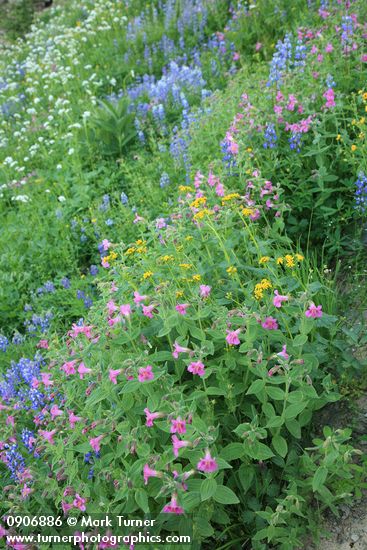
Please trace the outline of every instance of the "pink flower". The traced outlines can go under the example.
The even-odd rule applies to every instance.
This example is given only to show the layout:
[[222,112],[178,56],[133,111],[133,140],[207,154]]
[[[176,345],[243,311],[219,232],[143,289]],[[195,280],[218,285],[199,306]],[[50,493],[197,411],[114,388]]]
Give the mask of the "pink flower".
[[261,47],[262,49],[263,44],[259,42],[257,42],[255,46],[255,50],[256,52],[260,51]]
[[362,62],[366,63],[367,61],[367,54],[363,54],[361,57],[361,62]]
[[155,308],[155,305],[153,304],[148,306],[143,305],[142,307],[142,311],[143,315],[150,319],[154,317],[153,316],[152,312]]
[[184,509],[180,506],[177,503],[177,495],[173,494],[170,503],[163,507],[163,513],[172,513],[178,515],[184,514]]
[[218,465],[215,459],[211,457],[210,451],[208,450],[207,449],[205,456],[198,462],[197,467],[198,470],[201,471],[208,473],[214,472],[218,469]]
[[277,354],[278,356],[282,357],[286,360],[290,359],[289,358],[289,354],[288,356],[286,345],[285,345],[282,347],[282,351]]
[[174,342],[174,350],[172,354],[172,356],[176,359],[178,359],[179,355],[179,353],[186,353],[190,352],[189,348],[184,347],[180,346],[177,342]]
[[144,483],[146,486],[150,477],[162,477],[162,473],[150,468],[148,464],[145,464],[143,470]]
[[331,53],[333,50],[334,49],[332,44],[330,43],[328,43],[325,48],[325,52],[327,53]]
[[38,434],[42,436],[50,445],[54,445],[54,443],[55,443],[53,438],[56,433],[56,429],[55,429],[51,431],[41,430],[38,431]]
[[111,242],[107,239],[103,239],[102,243],[102,247],[104,251],[106,251],[110,248],[111,244]]
[[274,295],[275,293],[275,296],[273,300],[273,303],[275,307],[279,308],[281,307],[283,302],[285,302],[289,300],[289,297],[285,295],[280,295],[278,292],[278,290],[275,290]]
[[215,188],[215,192],[217,196],[222,197],[224,196],[225,192],[223,184],[220,182],[218,182]]
[[126,317],[131,315],[131,313],[132,313],[130,304],[124,304],[120,306],[120,313],[124,316]]
[[41,378],[42,382],[46,388],[53,385],[53,381],[50,380],[51,375],[50,373],[46,373],[42,372],[41,374]]
[[68,504],[67,502],[63,501],[62,500],[61,504],[63,511],[64,515],[68,515],[67,514],[72,507],[72,504]]
[[89,439],[89,442],[92,448],[96,453],[100,451],[100,443],[104,436],[104,434],[102,434],[94,438]]
[[191,362],[188,367],[187,370],[193,374],[195,374],[199,376],[199,377],[203,377],[205,373],[205,368],[204,364],[200,361],[196,361],[198,362]]
[[43,339],[39,341],[37,345],[38,348],[47,349],[49,349],[49,345],[47,340]]
[[234,52],[233,57],[233,61],[238,61],[240,58],[240,54],[238,52]]
[[86,499],[82,498],[77,492],[76,494],[73,503],[73,505],[74,507],[80,509],[78,510],[85,511],[86,509],[85,503],[86,505]]
[[25,483],[22,488],[21,494],[23,499],[27,498],[27,497],[32,491],[31,487],[30,489]]
[[149,381],[154,379],[154,374],[152,370],[152,366],[150,365],[145,366],[147,367],[143,367],[139,368],[138,373],[138,378],[139,382],[144,382]]
[[157,412],[150,412],[150,411],[147,407],[146,409],[145,407],[144,412],[146,415],[146,421],[145,425],[148,427],[153,427],[153,423],[156,418],[159,418],[163,416],[163,413]]
[[63,411],[59,409],[57,405],[55,404],[51,407],[50,412],[52,419],[56,418],[55,417],[63,415]]
[[239,329],[232,331],[231,331],[227,329],[227,333],[226,340],[229,345],[239,345],[240,343],[240,339],[239,341],[238,334],[240,333],[240,329]]
[[171,425],[170,432],[172,433],[176,433],[181,434],[186,433],[186,421],[181,419],[181,417],[176,418],[178,419],[172,419],[171,421]]
[[162,229],[166,227],[167,225],[165,219],[166,218],[158,218],[156,221],[156,228],[158,229]]
[[140,222],[144,222],[144,218],[140,216],[136,213],[134,218],[133,223],[136,224]]
[[86,367],[85,366],[83,362],[79,364],[78,371],[78,372],[80,376],[80,379],[83,379],[85,374],[88,374],[92,372],[92,370]]
[[175,308],[179,313],[181,315],[186,315],[187,313],[187,311],[186,311],[190,304],[177,304]]
[[267,330],[277,330],[278,328],[278,324],[276,319],[270,316],[268,318],[267,316],[262,324],[262,327]]
[[211,286],[207,285],[200,285],[200,296],[204,298],[206,298],[210,295],[211,291]]
[[112,327],[113,326],[121,321],[121,317],[119,315],[115,318],[110,318],[108,321],[108,325]]
[[112,300],[110,300],[107,304],[108,315],[110,316],[118,309],[114,301]]
[[179,449],[182,448],[186,447],[191,446],[191,442],[189,441],[181,440],[180,441],[176,435],[173,435],[172,437],[173,451],[175,457],[177,458],[179,453]]
[[75,423],[78,422],[82,421],[82,417],[76,416],[73,411],[70,411],[69,414],[69,420],[70,426],[73,430],[75,427]]
[[335,97],[334,90],[331,88],[329,88],[323,95],[323,96],[326,100],[325,108],[330,108],[335,106]]
[[133,300],[136,305],[139,305],[142,301],[146,300],[147,296],[145,295],[140,295],[138,291],[134,291],[134,300]]
[[117,370],[111,369],[109,371],[109,379],[112,383],[116,385],[117,383],[117,376],[121,374],[122,370],[120,369],[115,369]]
[[68,375],[73,374],[77,373],[76,372],[75,368],[76,360],[71,360],[73,361],[66,362],[62,365],[61,369]]
[[305,313],[306,317],[311,318],[321,318],[323,313],[322,310],[322,305],[319,305],[317,306],[312,302],[309,307]]

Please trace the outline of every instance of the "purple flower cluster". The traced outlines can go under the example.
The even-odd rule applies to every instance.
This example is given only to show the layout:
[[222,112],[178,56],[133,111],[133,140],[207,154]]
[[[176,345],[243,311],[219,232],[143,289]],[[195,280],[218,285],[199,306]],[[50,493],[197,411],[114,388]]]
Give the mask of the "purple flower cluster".
[[34,384],[34,380],[40,380],[40,372],[43,361],[39,355],[36,355],[33,360],[26,358],[21,358],[18,362],[12,361],[10,366],[0,380],[0,397],[4,402],[9,403],[14,399],[17,403],[18,408],[37,410],[45,404],[45,395],[36,388]]
[[355,195],[355,200],[356,208],[362,212],[366,212],[367,206],[367,176],[361,171],[355,184],[356,188]]

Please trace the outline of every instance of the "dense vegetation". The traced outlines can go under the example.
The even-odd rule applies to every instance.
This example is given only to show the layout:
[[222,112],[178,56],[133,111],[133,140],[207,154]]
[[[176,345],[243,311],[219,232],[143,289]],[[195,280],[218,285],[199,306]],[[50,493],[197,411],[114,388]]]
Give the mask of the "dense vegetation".
[[[267,1],[183,0],[123,1],[86,0],[82,4],[67,1],[37,15],[27,35],[12,41],[16,27],[0,47],[0,216],[0,417],[1,515],[46,513],[65,518],[83,512],[157,517],[161,534],[191,532],[194,541],[186,548],[277,548],[285,550],[302,548],[310,526],[316,542],[321,512],[361,496],[366,462],[349,429],[315,428],[314,419],[323,407],[366,389],[365,359],[354,350],[366,342],[359,312],[364,306],[364,294],[355,282],[364,282],[367,175],[365,140],[367,102],[365,37],[367,5],[362,1]],[[15,534],[3,520],[0,535]],[[111,532],[104,533],[111,540],[98,548],[114,547]]]

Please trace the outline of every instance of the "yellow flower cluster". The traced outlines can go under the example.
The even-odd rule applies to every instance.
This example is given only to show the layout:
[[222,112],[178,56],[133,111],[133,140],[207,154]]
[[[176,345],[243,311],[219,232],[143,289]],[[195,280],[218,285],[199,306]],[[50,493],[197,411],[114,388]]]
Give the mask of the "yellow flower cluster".
[[118,256],[116,252],[112,251],[111,251],[109,255],[105,256],[103,259],[104,262],[111,262],[115,260]]
[[192,268],[193,267],[192,264],[185,263],[181,263],[180,265],[179,263],[179,267],[183,268],[181,269],[185,269],[187,270]]
[[172,255],[165,255],[161,257],[160,256],[159,261],[166,263],[172,261],[174,261],[174,256]]
[[264,256],[259,259],[259,263],[260,265],[265,264],[268,262],[269,262],[270,258],[269,256]]
[[296,261],[300,262],[304,260],[304,256],[301,256],[303,255],[296,253],[298,254],[292,255],[288,254],[283,257],[278,257],[275,262],[279,265],[284,265],[291,268],[295,267],[296,263]]
[[191,192],[194,190],[189,186],[180,185],[179,188],[180,191],[183,192]]
[[227,271],[228,274],[232,275],[236,273],[237,273],[237,268],[233,266],[229,266],[231,267],[228,267],[226,271]]
[[222,205],[223,205],[227,202],[241,197],[240,196],[238,193],[233,193],[228,195],[227,195],[222,198]]
[[147,279],[153,276],[153,272],[152,271],[148,271],[143,274],[143,279]]
[[131,255],[135,253],[140,254],[146,253],[147,251],[146,243],[147,242],[140,239],[135,242],[136,243],[134,244],[138,246],[133,246],[128,248],[125,253],[127,255]]
[[264,292],[266,290],[273,287],[269,279],[262,279],[260,282],[255,285],[254,291],[254,295],[257,300],[259,300],[263,298]]
[[202,219],[206,216],[208,216],[213,215],[213,211],[212,211],[208,209],[204,209],[196,213],[193,217],[194,220]]
[[247,207],[246,207],[242,209],[242,215],[245,215],[243,216],[248,217],[254,214],[254,209]]
[[206,201],[207,201],[206,197],[197,197],[190,205],[190,207],[195,208],[199,208],[206,205]]

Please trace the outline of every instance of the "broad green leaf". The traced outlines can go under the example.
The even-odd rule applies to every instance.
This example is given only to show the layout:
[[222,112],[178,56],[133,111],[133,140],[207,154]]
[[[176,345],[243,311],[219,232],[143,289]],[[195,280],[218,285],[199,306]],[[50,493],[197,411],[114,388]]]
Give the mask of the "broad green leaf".
[[235,493],[229,488],[225,486],[221,485],[218,485],[216,491],[214,495],[214,500],[219,503],[222,504],[237,504],[240,502]]
[[212,497],[215,493],[217,488],[217,483],[215,479],[211,478],[208,478],[203,481],[201,485],[200,492],[201,500],[203,501],[207,500]]

